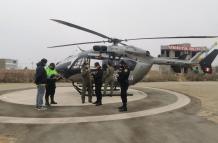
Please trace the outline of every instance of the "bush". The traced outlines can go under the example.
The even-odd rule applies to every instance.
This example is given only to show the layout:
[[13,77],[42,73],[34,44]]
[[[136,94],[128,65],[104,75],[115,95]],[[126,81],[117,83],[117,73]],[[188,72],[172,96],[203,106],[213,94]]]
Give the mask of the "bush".
[[22,83],[33,82],[34,80],[34,78],[35,70],[0,70],[0,82],[5,83]]
[[218,74],[215,73],[211,74],[197,73],[199,74],[193,73],[191,72],[186,74],[170,73],[163,73],[165,74],[158,72],[160,71],[150,71],[142,81],[147,82],[155,82],[172,81],[218,81]]
[[145,77],[142,81],[147,82],[152,82],[167,81],[178,81],[178,77],[177,75],[172,73],[171,75],[171,73],[161,74],[160,72],[156,71],[150,71]]
[[218,75],[214,73],[212,74],[207,74],[201,73],[197,74],[193,73],[189,73],[185,75],[186,79],[186,80],[191,81],[217,81],[218,79]]

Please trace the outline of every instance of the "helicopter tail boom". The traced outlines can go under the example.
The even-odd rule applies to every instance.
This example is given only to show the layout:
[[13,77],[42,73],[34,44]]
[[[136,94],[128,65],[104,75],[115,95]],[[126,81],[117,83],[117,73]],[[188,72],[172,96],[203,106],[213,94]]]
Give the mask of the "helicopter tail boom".
[[[218,54],[218,48],[215,48],[215,47],[208,50],[202,51],[198,53],[192,58],[189,60],[185,60],[173,59],[162,57],[154,58],[154,63],[152,64],[164,65],[181,66],[188,66],[190,67],[198,65],[201,67],[204,72],[207,72],[206,69],[209,71],[212,72],[211,65],[215,59]],[[209,67],[209,70],[208,69]]]

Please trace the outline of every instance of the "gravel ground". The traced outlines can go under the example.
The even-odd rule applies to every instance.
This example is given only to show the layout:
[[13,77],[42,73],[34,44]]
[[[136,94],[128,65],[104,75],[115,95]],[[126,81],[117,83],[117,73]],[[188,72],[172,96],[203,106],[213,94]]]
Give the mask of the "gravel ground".
[[139,83],[136,85],[135,86],[147,87],[151,87],[167,89],[175,91],[186,94],[187,95],[200,99],[201,103],[201,109],[198,115],[206,118],[217,123],[218,123],[218,107],[217,109],[218,101],[218,82],[149,82],[147,83]]

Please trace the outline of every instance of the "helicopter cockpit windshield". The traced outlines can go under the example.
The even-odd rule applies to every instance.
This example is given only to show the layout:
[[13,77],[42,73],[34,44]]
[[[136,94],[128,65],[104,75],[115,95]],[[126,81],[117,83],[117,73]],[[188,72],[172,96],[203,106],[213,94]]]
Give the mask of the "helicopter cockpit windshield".
[[87,61],[87,58],[83,57],[80,57],[76,59],[73,63],[71,67],[71,71],[73,69],[81,69],[82,66],[85,61]]
[[71,56],[70,56],[64,59],[63,61],[57,62],[56,66],[56,70],[60,72],[61,73],[65,71],[70,68],[72,64],[77,58],[77,56],[73,55]]

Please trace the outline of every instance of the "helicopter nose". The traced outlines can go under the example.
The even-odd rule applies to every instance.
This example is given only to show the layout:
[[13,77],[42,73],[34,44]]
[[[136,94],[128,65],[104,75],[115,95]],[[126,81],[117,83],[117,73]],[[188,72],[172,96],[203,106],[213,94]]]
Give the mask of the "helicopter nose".
[[56,66],[56,70],[60,73],[64,73],[67,69],[68,71],[68,68],[71,64],[71,62],[67,62],[65,63],[57,63]]

